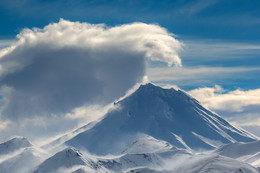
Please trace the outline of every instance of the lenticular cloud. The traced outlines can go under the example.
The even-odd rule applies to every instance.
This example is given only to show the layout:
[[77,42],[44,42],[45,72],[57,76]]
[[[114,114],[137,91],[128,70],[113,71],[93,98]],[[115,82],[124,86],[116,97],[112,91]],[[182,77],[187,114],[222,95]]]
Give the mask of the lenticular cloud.
[[182,47],[182,43],[175,39],[173,34],[161,27],[153,24],[135,23],[112,27],[108,27],[102,24],[94,24],[66,21],[68,20],[60,20],[59,22],[50,24],[43,28],[25,29],[17,36],[17,41],[11,46],[0,51],[0,94],[2,98],[0,101],[2,119],[20,120],[23,117],[60,115],[82,105],[91,104],[106,104],[124,95],[127,90],[142,80],[145,75],[146,60],[150,59],[154,61],[162,61],[171,65],[181,66],[181,61],[178,54]]

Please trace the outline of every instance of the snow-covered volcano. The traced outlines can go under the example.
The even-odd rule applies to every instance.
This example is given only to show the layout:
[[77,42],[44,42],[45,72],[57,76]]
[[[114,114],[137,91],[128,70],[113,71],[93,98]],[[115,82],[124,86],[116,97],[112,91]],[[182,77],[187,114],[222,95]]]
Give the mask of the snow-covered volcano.
[[258,139],[257,137],[241,129],[236,128],[218,115],[205,108],[196,100],[182,90],[168,89],[164,89],[150,83],[145,85],[141,85],[134,93],[115,104],[118,107],[108,112],[104,119],[98,123],[92,128],[81,133],[66,142],[69,145],[81,149],[85,149],[96,154],[109,154],[107,153],[117,154],[121,152],[135,141],[148,135],[160,140],[168,142],[172,145],[180,148],[193,149],[212,149],[220,145],[239,141],[240,142],[250,142]]
[[[0,144],[0,173],[4,172],[17,173],[64,173],[68,172],[79,173],[97,173],[140,172],[187,173],[222,172],[233,173],[241,172],[248,173],[259,173],[260,158],[260,143],[258,138],[251,134],[241,129],[232,126],[226,121],[216,114],[205,108],[195,99],[190,96],[182,90],[168,89],[164,89],[151,84],[147,84],[139,87],[134,93],[115,103],[115,108],[110,110],[100,122],[93,122],[63,136],[40,148],[32,144],[25,138],[14,138],[4,143]],[[209,151],[197,152],[196,149],[209,149]],[[116,155],[99,156],[111,153]],[[56,153],[54,154],[47,153],[49,150]],[[70,147],[63,145],[65,140],[65,144],[75,147]],[[89,151],[85,153],[85,149]],[[59,150],[64,147],[65,149]]]

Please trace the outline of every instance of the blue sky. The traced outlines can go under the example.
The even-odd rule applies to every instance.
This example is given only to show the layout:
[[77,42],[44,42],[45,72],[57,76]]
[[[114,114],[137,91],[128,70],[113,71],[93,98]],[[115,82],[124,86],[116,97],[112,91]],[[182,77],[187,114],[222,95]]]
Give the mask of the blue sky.
[[[260,2],[256,0],[250,1],[234,1],[215,0],[209,1],[205,0],[189,1],[185,0],[143,1],[127,1],[121,0],[115,1],[91,1],[81,0],[77,1],[69,0],[58,1],[22,0],[16,0],[12,1],[2,0],[0,3],[0,17],[1,21],[0,36],[0,40],[12,39],[24,28],[43,27],[51,22],[58,22],[61,17],[67,20],[94,23],[104,23],[111,26],[134,22],[156,23],[177,35],[178,39],[185,43],[184,51],[180,53],[184,67],[194,66],[235,67],[260,67],[260,62],[259,58],[260,52],[259,42],[260,38],[259,30],[260,24]],[[232,83],[221,81],[212,81],[194,86],[188,86],[177,82],[183,89],[191,89],[200,85],[206,86],[212,84],[219,83],[230,89],[237,87],[248,89],[254,89],[260,87],[259,78],[259,70],[257,71],[249,72],[241,74],[241,78],[236,77],[232,79]]]
[[[255,132],[260,129],[260,119],[259,111],[260,101],[253,101],[248,104],[240,104],[246,101],[240,98],[244,97],[254,99],[253,97],[259,94],[260,82],[260,36],[259,32],[260,24],[260,1],[256,0],[249,1],[239,0],[197,0],[193,1],[185,0],[164,0],[160,1],[154,0],[134,0],[130,1],[122,0],[101,0],[99,1],[91,0],[13,0],[0,0],[0,48],[8,47],[16,39],[16,35],[20,33],[24,28],[42,28],[50,24],[59,22],[61,18],[70,21],[76,21],[97,24],[103,23],[110,27],[136,22],[141,22],[151,24],[156,24],[168,30],[168,32],[173,33],[175,38],[184,44],[183,48],[179,53],[182,63],[182,67],[169,68],[166,62],[148,61],[148,68],[145,70],[149,80],[160,85],[176,85],[181,88],[190,92],[204,104],[208,105],[209,108],[219,113],[233,122]],[[221,107],[221,102],[217,105],[213,103],[216,98],[224,103],[237,102],[241,109],[237,111]],[[241,123],[241,120],[246,117],[247,122],[255,121],[256,123]],[[203,97],[208,97],[213,100],[204,100]],[[144,73],[141,69],[139,73]],[[231,99],[226,100],[227,96]],[[244,91],[242,95],[240,91]]]
[[260,37],[257,33],[260,23],[259,14],[260,2],[256,0],[249,1],[237,0],[223,1],[225,0],[213,0],[209,1],[205,0],[190,1],[186,0],[171,0],[155,1],[135,0],[131,1],[117,0],[112,1],[104,0],[97,1],[85,0],[80,0],[76,1],[70,0],[55,1],[45,0],[14,0],[12,1],[2,0],[0,4],[1,21],[5,27],[1,27],[1,38],[11,37],[18,33],[23,27],[42,27],[51,22],[56,22],[61,18],[92,23],[105,23],[109,25],[115,25],[138,21],[148,23],[157,23],[166,28],[173,33],[179,35],[181,39],[216,39],[235,40],[244,42],[251,41],[257,43]]

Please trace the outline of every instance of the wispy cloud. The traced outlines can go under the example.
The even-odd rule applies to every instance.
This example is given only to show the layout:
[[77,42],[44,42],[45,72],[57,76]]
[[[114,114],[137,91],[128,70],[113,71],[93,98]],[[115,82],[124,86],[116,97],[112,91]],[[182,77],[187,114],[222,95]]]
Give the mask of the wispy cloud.
[[[205,84],[205,82],[208,84],[216,83],[216,80],[220,79],[223,80],[232,79],[236,78],[239,74],[239,79],[245,78],[249,78],[251,77],[247,75],[247,73],[254,72],[260,72],[260,67],[212,67],[208,66],[210,67],[193,67],[171,68],[166,67],[154,68],[148,68],[147,71],[147,75],[149,79],[150,80],[157,83],[170,83],[168,82],[178,85],[182,85]],[[209,81],[208,83],[206,82]]]
[[182,13],[186,13],[190,15],[193,15],[202,11],[207,8],[216,4],[219,0],[213,0],[209,1],[205,0],[199,0],[195,1],[192,1],[192,2],[185,5],[181,8],[180,7],[180,12]]
[[230,42],[223,40],[184,40],[185,48],[184,46],[184,51],[181,52],[181,55],[185,61],[192,63],[199,63],[201,64],[207,62],[222,61],[220,62],[224,63],[228,61],[236,59],[237,60],[245,59],[246,58],[248,60],[254,58],[260,54],[260,45],[258,44],[244,43],[234,42]]

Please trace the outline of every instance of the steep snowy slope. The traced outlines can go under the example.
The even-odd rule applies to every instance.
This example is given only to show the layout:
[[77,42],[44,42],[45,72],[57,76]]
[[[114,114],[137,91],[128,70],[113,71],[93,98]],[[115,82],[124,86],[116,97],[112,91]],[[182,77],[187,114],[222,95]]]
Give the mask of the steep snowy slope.
[[46,144],[40,147],[45,150],[46,150],[51,153],[56,152],[54,151],[60,150],[66,148],[66,147],[67,146],[62,144],[67,141],[68,140],[69,140],[80,133],[85,131],[93,127],[97,122],[98,121],[95,121],[91,122],[77,129],[67,133]]
[[120,153],[123,149],[128,147],[135,141],[147,135],[154,137],[154,138],[166,141],[172,145],[177,147],[189,149],[212,149],[220,145],[238,141],[247,142],[253,141],[258,138],[241,129],[235,128],[222,118],[206,109],[195,99],[180,90],[170,89],[165,89],[155,86],[152,84],[148,84],[139,86],[139,89],[129,96],[115,104],[120,108],[108,112],[104,119],[92,128],[83,132],[66,142],[66,144],[79,148],[83,148],[95,154],[105,154],[109,153],[116,154]]

